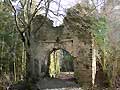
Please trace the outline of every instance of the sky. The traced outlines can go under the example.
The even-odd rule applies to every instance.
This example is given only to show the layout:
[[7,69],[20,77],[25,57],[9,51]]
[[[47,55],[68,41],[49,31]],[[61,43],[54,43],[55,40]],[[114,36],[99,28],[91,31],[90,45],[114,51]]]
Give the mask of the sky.
[[[65,13],[67,9],[75,5],[76,4],[81,2],[82,1],[86,1],[84,0],[53,0],[56,2],[52,2],[50,5],[50,10],[54,11],[55,14],[60,13],[58,14],[62,14],[60,16],[56,16],[52,13],[50,11],[48,17],[52,20],[54,21],[53,26],[58,26],[62,24],[63,22],[63,18],[65,17],[62,17],[66,15],[66,13]],[[13,2],[13,5],[17,8],[21,5],[18,4],[19,0],[15,1],[17,2]],[[98,0],[99,3],[97,4],[100,4],[100,2],[104,1],[102,0]],[[34,0],[32,1],[38,2],[41,0]],[[98,9],[99,10],[101,6],[101,5],[97,7]],[[92,3],[91,0],[89,0],[89,3]],[[59,3],[60,1],[60,5],[59,7]],[[59,8],[59,13],[58,11]],[[93,0],[95,1],[97,0]]]
[[[80,0],[54,0],[55,2],[53,2],[50,4],[50,10],[53,10],[56,14],[58,13],[61,14],[61,16],[55,16],[53,13],[49,12],[49,15],[48,16],[49,18],[54,21],[53,26],[58,26],[63,23],[63,18],[64,18],[63,16],[65,16],[67,14],[65,13],[67,9],[75,5],[75,4],[77,4]],[[20,7],[19,0],[17,0],[17,1],[12,3],[15,6],[18,11],[19,7]],[[39,2],[40,0],[32,0],[36,2]],[[58,8],[59,5],[58,5],[60,1],[60,7]],[[59,9],[59,12],[58,12],[58,9]],[[62,15],[64,15],[62,16]]]
[[[55,3],[51,3],[51,5],[50,5],[50,9],[52,9],[55,10],[56,14],[57,12],[60,14],[61,14],[61,16],[55,16],[55,15],[53,15],[51,12],[49,12],[50,16],[56,17],[55,18],[49,18],[55,22],[53,24],[54,26],[58,26],[63,23],[63,19],[64,17],[62,17],[66,15],[66,13],[65,13],[67,9],[75,5],[76,4],[81,0],[56,0],[56,2],[58,2],[59,3],[60,2],[60,8],[58,4]],[[59,12],[58,12],[58,9],[59,9]],[[58,7],[59,7],[59,8]],[[63,16],[62,15],[63,15]]]
[[[89,1],[90,4],[92,4],[92,2],[93,1],[89,0],[54,0],[59,3],[60,2],[61,2],[60,5],[61,6],[60,9],[59,13],[65,15],[67,14],[65,12],[67,11],[65,10],[73,6],[78,3],[82,3],[80,2],[83,1],[81,2]],[[63,23],[63,17],[58,16],[60,17],[57,16],[57,17],[53,15],[52,14],[52,13],[50,13],[50,15],[56,18],[51,18],[54,22],[54,26],[58,26]],[[96,5],[99,12],[100,12],[100,9],[103,5],[103,1],[105,0],[93,0],[95,4]],[[50,8],[57,11],[58,9],[58,4],[52,3]]]

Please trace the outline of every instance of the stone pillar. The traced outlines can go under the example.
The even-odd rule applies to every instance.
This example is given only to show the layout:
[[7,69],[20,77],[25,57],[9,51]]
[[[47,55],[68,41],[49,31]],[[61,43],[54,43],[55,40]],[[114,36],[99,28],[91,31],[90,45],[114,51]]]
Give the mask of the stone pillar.
[[92,39],[92,84],[94,87],[96,73],[96,51],[94,41],[94,39]]
[[91,53],[92,48],[91,44],[85,44],[85,42],[79,41],[79,42],[78,46],[75,46],[77,51],[75,52],[77,52],[77,56],[75,60],[74,61],[74,73],[75,77],[80,85],[83,86],[87,87],[91,87],[92,83],[92,53],[91,55],[92,51]]

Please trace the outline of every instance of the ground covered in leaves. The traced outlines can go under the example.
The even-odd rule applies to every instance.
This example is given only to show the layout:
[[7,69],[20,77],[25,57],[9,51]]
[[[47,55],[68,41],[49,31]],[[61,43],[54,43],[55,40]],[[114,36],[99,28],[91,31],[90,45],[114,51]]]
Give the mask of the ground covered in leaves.
[[[29,86],[33,89],[31,90],[84,90],[80,88],[80,86],[73,81],[69,80],[71,81],[67,80],[63,80],[55,78],[43,78],[41,79],[35,83],[34,82]],[[25,82],[21,82],[21,83],[14,85],[13,86],[8,89],[10,90],[26,90],[27,89],[25,85],[26,85]]]

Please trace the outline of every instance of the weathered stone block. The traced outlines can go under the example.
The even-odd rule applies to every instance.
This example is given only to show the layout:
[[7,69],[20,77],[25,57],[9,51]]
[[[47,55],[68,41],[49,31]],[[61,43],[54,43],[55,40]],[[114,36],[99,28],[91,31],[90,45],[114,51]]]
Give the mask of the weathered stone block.
[[[74,75],[78,82],[79,83],[83,85],[91,85],[92,79],[92,51],[91,47],[92,45],[91,38],[91,34],[86,31],[82,32],[81,30],[82,37],[78,34],[79,33],[70,29],[73,29],[67,26],[53,27],[50,20],[48,18],[45,23],[40,29],[38,33],[33,32],[33,41],[36,41],[30,46],[32,46],[31,50],[33,51],[33,56],[35,56],[34,58],[37,60],[35,64],[34,62],[34,75],[36,74],[40,76],[43,71],[41,73],[41,68],[44,64],[46,67],[46,69],[48,69],[49,63],[49,56],[50,52],[54,49],[63,49],[67,51],[75,58],[74,61]],[[40,23],[41,16],[37,16],[33,24],[33,31],[35,31],[39,26],[41,22]],[[45,73],[49,72],[47,71],[49,70],[45,70]],[[39,17],[39,21],[38,19]],[[40,63],[37,63],[38,62]]]

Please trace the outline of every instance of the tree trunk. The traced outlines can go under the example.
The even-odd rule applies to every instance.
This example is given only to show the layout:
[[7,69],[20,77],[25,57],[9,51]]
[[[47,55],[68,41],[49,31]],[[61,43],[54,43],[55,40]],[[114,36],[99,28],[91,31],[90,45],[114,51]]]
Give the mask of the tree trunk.
[[22,52],[22,56],[21,65],[21,70],[22,72],[21,77],[22,81],[24,76],[23,75],[27,73],[25,73],[26,67],[25,69],[26,63],[26,57],[25,59],[26,55],[25,52],[26,54],[25,50],[24,43],[23,44],[22,50],[23,48]]
[[32,63],[31,50],[31,41],[30,43],[31,39],[31,33],[30,32],[31,30],[29,26],[27,29],[27,32],[25,32],[25,41],[23,42],[25,47],[26,53],[26,79],[27,81],[32,80],[32,74],[33,76],[32,70],[32,66],[31,61]]
[[4,37],[3,37],[1,49],[1,56],[0,69],[0,74],[2,74],[2,65],[4,64],[2,64],[4,53]]
[[26,51],[26,79],[28,79],[32,77],[31,74],[32,76],[31,71],[31,65],[30,60],[31,62],[31,56],[30,52]]

